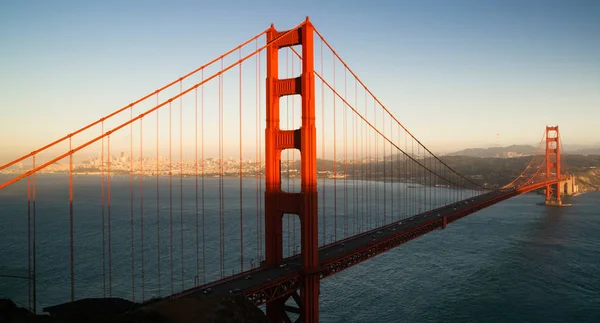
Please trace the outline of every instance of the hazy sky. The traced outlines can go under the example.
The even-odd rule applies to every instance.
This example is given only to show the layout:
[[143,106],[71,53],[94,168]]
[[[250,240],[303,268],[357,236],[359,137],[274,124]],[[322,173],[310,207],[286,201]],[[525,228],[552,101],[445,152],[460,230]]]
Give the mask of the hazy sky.
[[407,128],[425,144],[437,151],[449,151],[469,147],[494,145],[499,132],[501,145],[538,142],[546,124],[559,124],[565,144],[595,144],[600,142],[600,1],[526,1],[522,0],[482,1],[322,1],[45,1],[5,0],[0,3],[0,130],[2,157],[16,157],[82,126],[117,109],[192,70],[268,27],[272,21],[279,30],[293,27],[308,17],[362,79]]

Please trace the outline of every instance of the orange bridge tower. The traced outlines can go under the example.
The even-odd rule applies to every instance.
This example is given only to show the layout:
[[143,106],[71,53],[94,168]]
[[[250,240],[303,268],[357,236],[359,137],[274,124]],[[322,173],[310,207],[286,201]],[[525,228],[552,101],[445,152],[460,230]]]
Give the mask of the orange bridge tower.
[[[316,153],[316,138],[314,90],[314,28],[308,17],[303,25],[295,30],[287,31],[277,31],[272,24],[267,33],[267,44],[266,109],[266,152],[265,179],[266,183],[265,200],[265,266],[277,266],[283,259],[282,223],[284,214],[298,215],[301,226],[301,252],[302,266],[300,282],[300,295],[295,291],[291,296],[299,307],[293,308],[285,304],[289,296],[271,302],[266,305],[267,316],[272,323],[285,322],[289,321],[286,311],[298,313],[302,322],[318,322],[319,288],[320,284],[318,254],[318,207]],[[281,154],[284,149],[299,149],[301,157],[301,193],[283,192],[281,185],[280,166]],[[300,76],[287,79],[278,79],[279,49],[297,45],[302,45],[302,70]],[[280,130],[280,98],[289,95],[301,95],[301,128],[292,130]]]
[[[546,165],[546,180],[549,181],[555,179],[560,180],[561,176],[560,159],[560,138],[558,126],[546,126],[546,155],[545,159]],[[545,201],[546,205],[562,205],[561,196],[561,182],[556,183],[558,184],[546,185],[546,199]]]

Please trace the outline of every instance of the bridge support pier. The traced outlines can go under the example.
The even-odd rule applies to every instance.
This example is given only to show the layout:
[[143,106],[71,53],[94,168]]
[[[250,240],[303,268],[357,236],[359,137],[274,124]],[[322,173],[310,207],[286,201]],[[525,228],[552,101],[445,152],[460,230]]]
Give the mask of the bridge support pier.
[[[560,139],[558,126],[546,126],[546,155],[545,159],[546,165],[546,180],[549,181],[555,178],[559,179],[561,178],[560,159]],[[554,185],[546,185],[546,193],[545,204],[551,206],[558,206],[562,205],[561,194],[561,184],[560,182]]]
[[[299,322],[319,322],[319,298],[320,276],[318,253],[318,203],[316,157],[316,136],[314,90],[314,28],[308,18],[302,26],[294,30],[278,32],[273,26],[267,31],[267,59],[266,93],[265,178],[266,185],[265,198],[265,241],[266,257],[265,262],[267,266],[276,266],[283,261],[282,220],[283,214],[298,214],[301,226],[301,258],[302,262],[300,296],[294,293],[294,299],[300,308],[290,312],[299,314]],[[280,171],[281,154],[284,149],[299,149],[301,156],[300,164],[301,172],[301,193],[282,192]],[[278,59],[279,49],[297,45],[302,45],[302,71],[300,76],[288,79],[278,79]],[[293,130],[280,130],[280,98],[288,95],[301,95],[301,128]],[[286,322],[291,321],[285,310],[293,309],[285,304],[289,296],[267,304],[267,315],[271,323]]]
[[285,309],[286,298],[281,298],[270,302],[266,304],[266,314],[269,322],[285,322],[285,319],[287,316]]

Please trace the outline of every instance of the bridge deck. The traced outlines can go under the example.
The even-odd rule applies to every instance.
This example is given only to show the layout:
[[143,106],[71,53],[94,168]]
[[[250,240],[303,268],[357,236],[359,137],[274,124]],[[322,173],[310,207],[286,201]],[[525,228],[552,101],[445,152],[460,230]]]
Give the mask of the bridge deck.
[[[505,189],[490,192],[477,197],[471,198],[389,224],[383,227],[378,228],[323,247],[319,251],[319,256],[321,267],[320,277],[324,278],[384,252],[390,249],[434,230],[444,227],[444,218],[448,224],[484,208],[524,192],[513,189]],[[185,296],[198,298],[217,295],[226,295],[232,293],[242,293],[247,296],[258,305],[266,303],[274,299],[293,293],[300,286],[301,270],[301,259],[297,256],[283,260],[284,266],[270,267],[261,267],[202,286],[197,287],[172,296],[176,298]],[[532,190],[542,185],[536,185]]]

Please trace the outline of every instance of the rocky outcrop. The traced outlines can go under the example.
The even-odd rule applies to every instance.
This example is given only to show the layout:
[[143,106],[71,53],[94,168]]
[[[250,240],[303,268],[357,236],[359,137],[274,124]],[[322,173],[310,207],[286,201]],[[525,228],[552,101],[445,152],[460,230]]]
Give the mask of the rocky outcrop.
[[600,169],[594,168],[582,173],[576,174],[576,183],[579,187],[579,192],[594,191],[600,191]]
[[52,323],[58,322],[47,315],[35,315],[28,310],[24,308],[19,308],[12,300],[8,299],[0,299],[0,322],[5,323],[26,323],[33,322]]
[[191,298],[183,298],[175,300],[164,300],[153,303],[126,314],[122,317],[119,323],[149,322],[154,323],[185,323],[189,322],[206,323],[237,323],[235,322],[269,323],[263,312],[243,296],[239,295],[238,296],[216,297],[211,297],[199,299]]
[[51,315],[35,315],[23,308],[19,308],[10,300],[0,300],[0,322],[5,323],[45,322],[52,323],[73,323],[77,322],[102,323],[114,322],[119,323],[207,323],[234,323],[241,322],[256,323],[269,322],[263,312],[242,295],[219,297],[215,296],[200,299],[190,298],[182,298],[174,300],[155,300],[141,304],[136,304],[119,298],[97,299],[84,299],[51,307],[44,309]]

